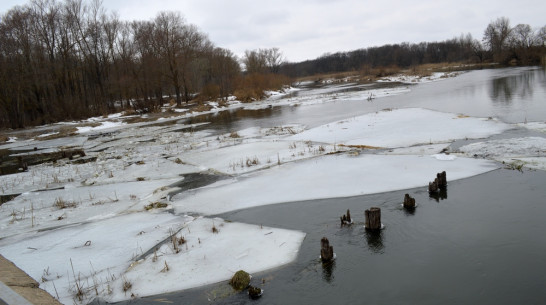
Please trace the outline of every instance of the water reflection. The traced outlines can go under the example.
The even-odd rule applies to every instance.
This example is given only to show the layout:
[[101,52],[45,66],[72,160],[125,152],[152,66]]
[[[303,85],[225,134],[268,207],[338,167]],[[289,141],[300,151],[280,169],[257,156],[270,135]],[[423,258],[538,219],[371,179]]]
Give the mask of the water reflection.
[[365,230],[365,236],[370,250],[375,253],[384,253],[383,234],[383,230]]
[[225,131],[237,130],[241,126],[235,126],[245,121],[250,122],[257,120],[271,117],[275,114],[280,115],[282,107],[274,107],[270,106],[262,109],[251,110],[242,108],[222,111],[215,113],[209,113],[189,118],[183,123],[188,124],[211,123],[203,126],[203,128],[220,130]]
[[322,272],[322,277],[326,282],[330,283],[334,278],[333,273],[335,269],[335,264],[336,266],[335,260],[332,260],[332,261],[324,263],[323,261],[322,265],[323,273]]
[[433,199],[437,202],[441,201],[439,200],[444,200],[448,198],[447,193],[447,188],[440,188],[438,192],[429,192],[429,198]]
[[533,71],[527,71],[519,74],[507,76],[499,78],[492,78],[490,85],[490,97],[493,102],[509,104],[515,99],[522,99],[531,98],[533,95],[533,89],[536,81],[535,78],[536,75],[544,75]]
[[406,215],[415,215],[415,213],[416,207],[405,207],[404,205],[403,209]]

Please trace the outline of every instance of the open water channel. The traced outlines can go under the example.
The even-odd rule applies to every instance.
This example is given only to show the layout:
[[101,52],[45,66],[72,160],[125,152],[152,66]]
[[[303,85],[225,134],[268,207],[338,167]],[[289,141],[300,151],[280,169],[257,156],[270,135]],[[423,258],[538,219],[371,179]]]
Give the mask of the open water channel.
[[[546,172],[525,169],[521,172],[503,168],[485,174],[457,181],[448,181],[447,193],[440,198],[430,198],[426,187],[364,196],[286,203],[249,209],[218,215],[227,220],[303,231],[307,234],[296,261],[284,267],[253,275],[252,284],[264,288],[264,295],[259,300],[252,300],[244,293],[234,293],[226,282],[191,290],[128,301],[123,304],[437,304],[546,304]],[[269,127],[292,123],[304,124],[311,127],[385,108],[418,107],[482,117],[495,117],[507,123],[519,123],[546,120],[546,71],[539,68],[511,68],[468,72],[451,79],[412,87],[410,93],[368,101],[337,102],[297,107],[293,106],[273,107],[259,110],[227,112],[195,118],[190,122],[207,121],[214,122],[204,128],[213,128],[223,132],[255,126]],[[373,206],[381,207],[384,228],[379,234],[370,234],[363,229],[364,211]],[[338,258],[332,265],[323,265],[319,260],[320,238],[328,237]],[[517,128],[495,137],[546,136],[523,128]],[[415,197],[418,207],[412,212],[404,210],[401,206],[405,192]],[[348,227],[341,227],[339,218],[349,208],[356,223]]]

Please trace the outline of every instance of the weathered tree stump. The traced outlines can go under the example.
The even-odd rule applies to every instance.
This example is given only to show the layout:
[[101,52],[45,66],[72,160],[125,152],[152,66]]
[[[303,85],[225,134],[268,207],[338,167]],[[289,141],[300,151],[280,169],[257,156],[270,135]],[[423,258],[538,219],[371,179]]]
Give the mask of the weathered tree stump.
[[333,246],[330,246],[329,244],[329,240],[325,237],[324,236],[321,240],[321,259],[323,263],[331,262],[334,258]]
[[377,230],[381,229],[381,212],[380,208],[376,207],[371,207],[370,209],[365,211],[365,228],[369,230]]
[[429,186],[428,189],[429,193],[434,193],[438,192],[438,178],[434,178],[436,179],[432,182],[429,182]]
[[437,173],[437,183],[439,188],[443,188],[447,187],[447,183],[446,172],[444,171],[441,173]]
[[252,299],[258,299],[263,293],[262,289],[258,287],[250,286],[249,285],[248,291],[249,297]]
[[352,219],[351,218],[349,209],[348,208],[346,215],[342,215],[340,218],[341,222],[341,226],[348,225],[352,223]]
[[405,194],[404,199],[404,200],[403,204],[404,208],[412,209],[415,208],[415,199],[410,196],[409,194]]

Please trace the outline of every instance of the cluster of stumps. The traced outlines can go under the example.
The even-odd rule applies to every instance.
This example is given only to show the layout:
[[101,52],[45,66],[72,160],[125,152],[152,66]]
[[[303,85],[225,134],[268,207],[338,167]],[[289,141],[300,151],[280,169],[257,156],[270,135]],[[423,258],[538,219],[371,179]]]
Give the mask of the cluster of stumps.
[[[365,229],[368,231],[376,231],[381,230],[383,226],[381,222],[381,209],[378,207],[372,207],[365,211]],[[441,173],[437,173],[435,180],[429,183],[428,192],[431,197],[436,198],[440,195],[446,192],[447,186],[446,172],[444,171]],[[333,247],[329,244],[329,240],[324,236],[321,240],[321,250],[320,254],[321,261],[325,264],[332,262],[335,258]],[[404,209],[411,211],[415,210],[416,204],[415,199],[406,193],[404,197],[403,204]],[[353,222],[349,209],[346,214],[340,217],[341,226],[351,225]]]

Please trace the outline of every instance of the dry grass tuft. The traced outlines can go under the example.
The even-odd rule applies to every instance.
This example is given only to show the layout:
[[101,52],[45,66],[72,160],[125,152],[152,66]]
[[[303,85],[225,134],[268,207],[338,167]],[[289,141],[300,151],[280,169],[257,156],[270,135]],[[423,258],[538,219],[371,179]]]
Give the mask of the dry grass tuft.
[[216,234],[220,232],[219,231],[214,224],[213,222],[212,231],[215,235]]
[[149,204],[144,207],[146,211],[153,209],[161,208],[165,208],[169,205],[166,203],[158,202],[154,202]]
[[366,145],[350,145],[338,144],[339,147],[345,147],[361,149],[383,149],[383,147],[379,147]]
[[132,284],[131,282],[126,279],[128,278],[123,278],[123,284],[122,288],[124,292],[126,292],[132,288]]
[[57,209],[73,208],[77,206],[76,202],[72,201],[65,201],[64,199],[60,198],[56,198],[54,202],[54,207],[59,208]]
[[202,103],[195,106],[190,109],[191,112],[204,112],[209,111],[214,108],[212,106],[208,104]]

